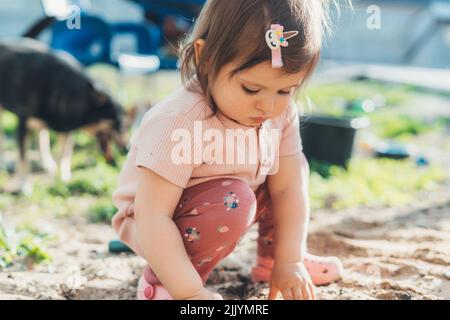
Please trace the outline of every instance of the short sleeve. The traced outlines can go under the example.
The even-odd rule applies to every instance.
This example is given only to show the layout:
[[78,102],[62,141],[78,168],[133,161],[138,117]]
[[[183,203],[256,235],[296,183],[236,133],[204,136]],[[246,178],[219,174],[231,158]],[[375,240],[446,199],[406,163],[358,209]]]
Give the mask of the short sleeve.
[[194,168],[193,147],[193,121],[184,116],[173,113],[169,113],[144,118],[137,134],[134,144],[137,150],[135,165],[139,167],[144,167],[149,169],[171,182],[185,189],[191,177]]
[[287,108],[284,119],[284,124],[280,143],[279,154],[280,157],[294,155],[302,151],[302,143],[300,133],[300,127],[299,108],[296,103],[291,103]]

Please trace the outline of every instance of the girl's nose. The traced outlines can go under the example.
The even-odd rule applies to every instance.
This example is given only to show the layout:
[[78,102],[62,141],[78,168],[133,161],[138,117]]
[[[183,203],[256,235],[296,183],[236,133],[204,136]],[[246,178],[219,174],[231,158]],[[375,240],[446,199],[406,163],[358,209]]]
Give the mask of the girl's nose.
[[265,99],[261,101],[257,104],[257,109],[263,112],[264,114],[264,116],[268,116],[272,115],[273,112],[275,107],[275,100],[273,99]]

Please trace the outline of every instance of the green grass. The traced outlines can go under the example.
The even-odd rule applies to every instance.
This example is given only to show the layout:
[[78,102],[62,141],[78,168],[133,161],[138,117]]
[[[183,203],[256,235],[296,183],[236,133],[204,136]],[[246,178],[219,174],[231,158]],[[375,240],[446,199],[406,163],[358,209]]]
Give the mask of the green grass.
[[417,117],[389,113],[386,111],[373,113],[370,117],[372,125],[372,131],[380,137],[386,139],[409,140],[415,136],[434,131],[443,129],[445,126],[445,122],[441,119],[433,123],[428,123],[424,120]]
[[309,97],[316,107],[314,111],[331,115],[341,116],[346,111],[342,109],[348,103],[356,100],[360,100],[377,97],[384,97],[386,107],[399,106],[408,102],[411,98],[412,93],[415,93],[414,88],[407,86],[399,86],[387,85],[372,81],[353,81],[355,82],[339,83],[312,86],[308,87],[302,97]]
[[7,229],[4,225],[2,220],[0,218],[0,269],[12,266],[13,265],[19,263],[23,264],[30,268],[35,264],[43,262],[50,262],[52,259],[47,249],[47,242],[53,238],[50,234],[43,232],[28,224],[23,225],[13,230]]
[[110,168],[106,165],[99,165],[99,166],[82,170],[75,171],[71,180],[67,184],[59,180],[47,189],[48,193],[51,195],[66,198],[70,196],[81,195],[87,194],[97,196],[103,196],[111,194],[116,184],[116,170]]
[[88,215],[91,222],[98,223],[110,223],[112,218],[117,211],[117,210],[113,205],[111,201],[111,199],[102,199],[97,203],[89,208]]
[[[388,85],[372,81],[355,81],[346,83],[319,85],[308,88],[300,99],[301,102],[306,100],[306,96],[312,103],[312,109],[306,107],[304,111],[308,114],[323,114],[338,117],[355,117],[364,116],[369,118],[371,122],[371,131],[375,133],[379,138],[402,141],[409,141],[415,136],[435,130],[440,130],[447,125],[449,120],[444,118],[436,119],[436,121],[427,121],[417,116],[407,114],[407,108],[402,108],[409,104],[421,92],[411,86],[392,85]],[[383,106],[370,113],[347,110],[349,104],[367,99],[380,99],[385,101]]]
[[2,127],[5,134],[5,135],[10,136],[14,136],[15,134],[15,128],[17,127],[18,121],[17,116],[16,116],[12,113],[4,109],[2,110],[1,125]]
[[440,166],[419,167],[409,160],[402,161],[386,159],[359,159],[351,160],[347,170],[340,167],[312,162],[311,167],[310,192],[312,208],[317,209],[321,208],[340,209],[364,206],[392,206],[401,205],[415,200],[414,196],[417,191],[425,190],[432,191],[436,189],[440,183],[450,178],[448,174]]

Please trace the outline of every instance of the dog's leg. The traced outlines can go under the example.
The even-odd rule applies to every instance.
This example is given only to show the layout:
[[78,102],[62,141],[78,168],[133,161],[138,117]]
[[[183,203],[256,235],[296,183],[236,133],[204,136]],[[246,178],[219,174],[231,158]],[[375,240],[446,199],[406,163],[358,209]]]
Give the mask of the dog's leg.
[[31,185],[28,181],[28,176],[29,172],[26,154],[27,142],[28,131],[27,124],[27,117],[19,117],[18,129],[17,134],[19,150],[19,163],[17,173],[18,171],[19,183],[19,192],[29,193],[31,190]]
[[59,163],[60,175],[61,179],[66,182],[71,179],[71,162],[73,151],[74,143],[74,139],[71,133],[65,133],[58,136],[59,143],[61,147],[61,151],[59,159]]
[[57,171],[57,165],[51,153],[50,136],[49,130],[46,128],[44,128],[39,131],[39,148],[42,161],[44,169],[51,175],[55,175]]

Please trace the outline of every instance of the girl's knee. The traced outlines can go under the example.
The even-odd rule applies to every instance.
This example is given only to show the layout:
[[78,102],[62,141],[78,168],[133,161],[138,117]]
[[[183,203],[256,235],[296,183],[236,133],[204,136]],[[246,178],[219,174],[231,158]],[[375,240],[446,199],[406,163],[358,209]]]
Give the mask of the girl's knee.
[[228,179],[222,178],[208,181],[187,189],[182,195],[174,216],[175,218],[179,217],[195,215],[200,215],[209,211],[230,213],[236,211],[244,212],[251,211],[256,204],[256,199],[255,194],[247,183],[238,179]]
[[201,251],[210,246],[214,246],[219,247],[235,241],[243,235],[253,223],[256,212],[256,198],[254,193],[250,187],[243,181],[236,179],[221,179],[210,183],[203,193],[194,195],[192,199],[196,204],[186,203],[186,210],[184,214],[178,217],[175,221],[185,241],[187,247],[197,248]]
[[256,212],[256,198],[254,192],[246,182],[236,179],[229,179],[222,181],[223,191],[223,197],[224,213],[226,216],[227,220],[235,219],[235,227],[238,227],[242,233],[249,227],[254,219]]

